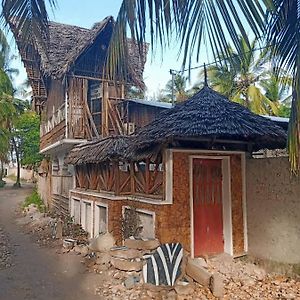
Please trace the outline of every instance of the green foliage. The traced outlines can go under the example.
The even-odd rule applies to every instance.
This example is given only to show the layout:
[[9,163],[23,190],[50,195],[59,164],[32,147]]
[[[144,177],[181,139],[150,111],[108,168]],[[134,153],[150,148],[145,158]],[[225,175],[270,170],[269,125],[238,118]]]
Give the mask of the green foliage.
[[139,231],[141,227],[141,221],[139,216],[136,210],[137,209],[133,207],[129,207],[124,210],[124,214],[121,221],[122,223],[122,233],[123,239],[126,239],[132,236],[136,237],[139,235]]
[[31,195],[27,196],[25,200],[22,205],[23,208],[25,208],[32,204],[33,204],[37,207],[40,212],[44,212],[45,211],[45,207],[43,202],[41,198],[36,189],[35,188]]
[[31,111],[26,111],[19,116],[16,120],[15,125],[15,134],[19,140],[19,147],[22,165],[30,166],[36,168],[43,158],[43,157],[39,152],[40,128],[40,122],[39,118],[37,114]]

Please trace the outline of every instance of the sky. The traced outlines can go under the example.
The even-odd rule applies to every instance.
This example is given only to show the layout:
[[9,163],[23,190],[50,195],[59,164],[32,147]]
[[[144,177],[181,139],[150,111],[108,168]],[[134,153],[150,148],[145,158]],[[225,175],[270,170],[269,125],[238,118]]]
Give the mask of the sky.
[[[93,24],[101,20],[110,15],[116,17],[118,13],[122,0],[84,0],[58,0],[58,7],[52,12],[48,10],[50,19],[57,22],[79,26],[87,28],[91,28]],[[145,67],[144,78],[147,88],[147,96],[154,99],[159,90],[164,88],[166,84],[171,78],[170,69],[176,70],[180,70],[182,60],[178,56],[179,46],[173,42],[170,49],[166,49],[162,57],[160,50],[156,51],[155,56],[149,51],[146,65]],[[26,72],[20,59],[18,59],[12,64],[20,70],[20,74],[16,77],[15,82],[16,87],[26,80]],[[200,70],[196,70],[191,73],[191,83],[195,81]],[[203,57],[203,60],[198,63],[195,61],[193,65],[194,67],[207,61],[207,57]],[[12,46],[13,51],[17,52],[16,47]]]

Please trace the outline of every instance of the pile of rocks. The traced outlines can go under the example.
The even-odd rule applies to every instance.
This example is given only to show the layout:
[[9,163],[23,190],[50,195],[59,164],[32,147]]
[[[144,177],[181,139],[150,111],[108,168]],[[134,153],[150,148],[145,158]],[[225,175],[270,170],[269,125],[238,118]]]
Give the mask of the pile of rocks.
[[1,226],[0,227],[0,270],[5,269],[6,269],[12,266],[12,251],[11,247],[9,243],[9,238],[7,234]]

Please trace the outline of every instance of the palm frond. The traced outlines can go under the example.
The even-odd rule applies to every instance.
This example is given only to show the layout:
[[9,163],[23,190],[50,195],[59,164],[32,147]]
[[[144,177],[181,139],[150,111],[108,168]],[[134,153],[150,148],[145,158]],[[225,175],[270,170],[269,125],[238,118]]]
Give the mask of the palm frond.
[[[47,41],[48,33],[48,14],[46,9],[45,0],[2,0],[2,9],[1,20],[4,25],[10,24],[15,27],[16,32],[21,33],[22,31],[22,35],[18,35],[25,43],[31,40],[33,36],[41,43],[39,44],[46,46],[44,41]],[[56,0],[47,0],[52,8],[56,8]]]
[[292,107],[289,126],[288,145],[289,157],[291,164],[291,169],[295,174],[299,174],[300,170],[300,82],[300,14],[299,16],[300,5],[299,1],[291,0],[273,0],[274,6],[269,13],[269,19],[267,31],[267,42],[271,45],[273,45],[272,52],[274,59],[275,70],[278,76],[283,68],[293,76],[293,82]]

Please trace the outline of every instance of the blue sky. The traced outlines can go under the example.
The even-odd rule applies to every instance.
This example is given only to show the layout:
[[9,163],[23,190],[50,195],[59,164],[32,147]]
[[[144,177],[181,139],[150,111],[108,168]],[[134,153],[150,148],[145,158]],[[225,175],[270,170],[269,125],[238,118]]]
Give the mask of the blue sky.
[[[58,0],[58,8],[52,13],[50,9],[49,10],[50,19],[54,21],[69,24],[90,28],[94,23],[99,21],[109,15],[116,17],[122,1],[120,0],[88,0],[84,1],[80,0]],[[170,49],[165,50],[163,57],[158,50],[154,57],[149,53],[144,75],[145,82],[148,89],[147,95],[151,97],[156,94],[157,94],[158,90],[164,88],[166,83],[171,77],[168,70],[172,69],[179,70],[181,66],[181,61],[177,56],[179,48],[174,43]],[[17,86],[24,81],[27,76],[20,60],[19,60],[14,63],[20,70],[20,74],[15,81]],[[206,55],[205,55],[199,63],[194,62],[193,67],[208,61]],[[192,81],[194,81],[199,71],[192,71]],[[15,51],[17,50],[13,47]]]

